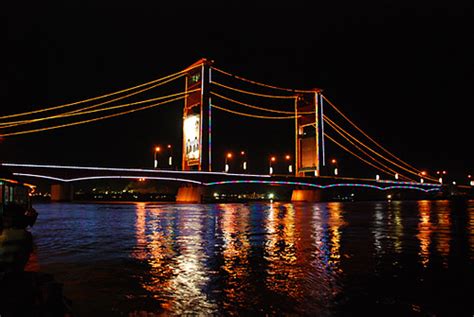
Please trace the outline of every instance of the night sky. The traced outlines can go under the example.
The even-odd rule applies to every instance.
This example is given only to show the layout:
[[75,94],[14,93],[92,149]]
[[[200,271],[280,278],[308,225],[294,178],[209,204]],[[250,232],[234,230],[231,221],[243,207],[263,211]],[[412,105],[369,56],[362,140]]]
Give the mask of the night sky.
[[[474,17],[472,1],[413,2],[405,5],[398,1],[380,1],[368,4],[314,4],[310,7],[232,7],[198,5],[177,7],[109,5],[76,5],[67,9],[53,6],[3,10],[2,52],[0,79],[1,115],[54,106],[119,90],[179,71],[203,57],[213,60],[216,67],[243,77],[278,86],[301,89],[322,88],[326,96],[360,127],[389,150],[413,166],[433,172],[442,168],[461,178],[473,172],[472,143],[473,67]],[[180,147],[182,101],[154,109],[85,125],[7,138],[0,141],[0,161],[22,163],[53,163],[77,165],[128,167],[151,167],[154,144],[172,144]],[[225,152],[246,150],[253,166],[264,166],[269,155],[293,154],[293,122],[277,122],[237,117],[216,111],[214,119],[214,158],[218,169],[222,168]],[[341,170],[352,168],[356,176],[362,166],[328,142],[328,156],[340,159]],[[184,81],[157,92],[154,96],[182,90]]]

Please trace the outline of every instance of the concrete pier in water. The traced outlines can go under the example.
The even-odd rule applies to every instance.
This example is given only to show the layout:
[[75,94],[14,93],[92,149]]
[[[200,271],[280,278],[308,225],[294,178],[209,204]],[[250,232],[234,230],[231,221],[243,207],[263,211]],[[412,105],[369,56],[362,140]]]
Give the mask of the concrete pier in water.
[[319,190],[309,189],[294,189],[292,192],[291,202],[295,202],[299,201],[314,202],[318,202],[322,201],[322,191],[318,189]]

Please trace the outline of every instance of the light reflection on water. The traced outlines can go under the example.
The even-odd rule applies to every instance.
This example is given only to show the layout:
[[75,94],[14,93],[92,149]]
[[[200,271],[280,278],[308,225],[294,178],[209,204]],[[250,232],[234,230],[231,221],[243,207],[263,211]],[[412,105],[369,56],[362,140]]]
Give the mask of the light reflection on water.
[[[396,202],[382,202],[295,204],[287,203],[194,205],[160,204],[111,205],[47,204],[36,206],[40,213],[37,224],[32,231],[36,247],[27,268],[56,274],[56,279],[65,284],[66,295],[72,300],[78,316],[104,315],[133,316],[142,314],[203,315],[309,315],[330,316],[372,312],[406,315],[416,310],[426,314],[441,314],[452,310],[452,304],[444,306],[440,299],[446,286],[454,296],[457,308],[462,314],[473,309],[467,294],[474,289],[467,281],[472,280],[474,244],[474,201],[458,207],[447,201]],[[456,290],[468,287],[464,293]]]

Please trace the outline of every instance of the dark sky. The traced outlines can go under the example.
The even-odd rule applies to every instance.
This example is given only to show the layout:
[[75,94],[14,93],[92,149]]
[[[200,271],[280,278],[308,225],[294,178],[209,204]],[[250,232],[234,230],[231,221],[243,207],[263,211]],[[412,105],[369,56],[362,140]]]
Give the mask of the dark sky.
[[[310,7],[246,7],[235,4],[229,7],[200,5],[175,7],[112,4],[96,7],[78,2],[69,8],[50,5],[3,10],[2,51],[0,82],[1,115],[63,104],[122,89],[176,72],[204,57],[214,60],[216,67],[247,78],[279,86],[304,89],[317,87],[359,126],[393,153],[414,166],[432,171],[445,169],[461,177],[473,171],[473,161],[469,150],[472,144],[473,67],[474,19],[473,6],[470,1],[413,1],[409,5],[399,1],[379,1],[365,4],[353,3],[314,4]],[[179,134],[182,102],[155,109],[85,125],[2,139],[0,143],[0,161],[134,167],[151,167],[153,144],[172,144],[180,147]],[[282,155],[293,151],[292,123],[246,119],[216,112],[214,120],[215,161],[222,166],[224,151],[246,149],[254,165],[263,164],[269,154]],[[328,156],[341,158],[341,169],[354,165],[349,157],[328,143]],[[172,86],[161,94],[178,91],[185,85],[182,81],[178,87]]]

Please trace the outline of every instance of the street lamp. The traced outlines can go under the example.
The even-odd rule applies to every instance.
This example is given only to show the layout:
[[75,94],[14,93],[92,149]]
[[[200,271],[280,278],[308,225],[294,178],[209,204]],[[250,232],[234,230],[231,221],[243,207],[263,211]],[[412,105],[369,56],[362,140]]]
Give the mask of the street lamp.
[[442,184],[443,182],[443,175],[446,175],[447,172],[444,170],[442,171],[438,171],[436,172],[439,177],[438,181]]
[[169,153],[168,164],[170,168],[172,168],[173,162],[173,152],[171,144],[168,144],[167,146]]
[[292,165],[290,160],[291,158],[291,156],[290,155],[286,155],[285,158],[285,160],[289,162],[288,168],[288,172],[291,174],[293,171]]
[[332,159],[331,162],[335,167],[334,168],[334,175],[337,176],[338,174],[337,161],[336,159]]
[[158,167],[157,152],[158,154],[161,150],[162,149],[158,146],[157,145],[154,149],[154,168],[157,168]]
[[245,154],[246,155],[245,151],[241,151],[240,153],[243,161],[242,164],[243,173],[244,172],[246,172],[247,168],[247,163],[246,158]]
[[420,181],[420,183],[424,183],[424,178],[423,177],[427,175],[427,172],[425,171],[421,171],[420,176],[421,176]]
[[273,170],[272,163],[274,163],[276,161],[276,157],[272,156],[270,159],[269,169],[269,173],[270,175],[273,174]]
[[228,158],[229,159],[233,158],[232,157],[232,152],[231,154],[230,152],[226,154],[225,159],[225,172],[228,172],[229,170]]

